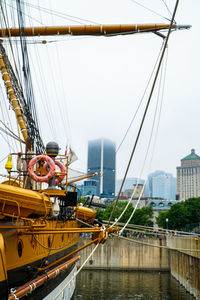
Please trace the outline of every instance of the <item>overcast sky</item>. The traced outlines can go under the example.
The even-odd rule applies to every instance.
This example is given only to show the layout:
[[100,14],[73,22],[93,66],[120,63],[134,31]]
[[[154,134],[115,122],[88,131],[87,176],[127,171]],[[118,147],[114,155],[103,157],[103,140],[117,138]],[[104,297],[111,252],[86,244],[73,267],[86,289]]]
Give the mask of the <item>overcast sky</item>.
[[[84,37],[77,38],[63,37],[50,39],[53,43],[30,45],[31,60],[38,112],[44,141],[55,140],[60,144],[63,152],[66,144],[70,143],[79,157],[79,161],[73,164],[75,169],[85,171],[87,167],[87,140],[104,137],[113,140],[118,148],[133,117],[146,87],[162,45],[162,38],[150,33],[144,34],[110,37]],[[147,174],[156,170],[163,170],[176,176],[176,167],[180,165],[180,159],[189,154],[193,147],[200,156],[199,128],[200,68],[200,50],[199,27],[200,0],[181,0],[175,17],[177,24],[189,24],[193,27],[189,30],[176,31],[171,34],[168,45],[168,52],[163,101],[155,148],[152,143],[145,163],[144,162],[153,120],[159,87],[159,81],[153,97],[142,134],[128,176],[133,177],[139,176],[144,163],[144,169],[140,177],[145,178]],[[156,0],[152,1],[138,0],[139,3],[155,11],[158,15],[138,5],[132,0],[92,0],[44,1],[40,0],[31,2],[58,11],[87,20],[101,24],[156,23],[169,23],[165,18],[169,18],[170,14],[166,7],[172,12],[175,4],[175,0]],[[117,179],[122,178],[133,146],[144,107],[148,97],[146,94],[144,102],[129,132],[125,141],[117,153]],[[37,13],[29,8],[28,14],[45,24],[76,24],[75,22],[58,18],[53,15],[48,16],[42,11]],[[49,128],[46,114],[51,115],[53,129]],[[40,60],[33,55],[41,55]],[[40,24],[31,19],[36,26]],[[155,132],[151,141],[154,141]]]

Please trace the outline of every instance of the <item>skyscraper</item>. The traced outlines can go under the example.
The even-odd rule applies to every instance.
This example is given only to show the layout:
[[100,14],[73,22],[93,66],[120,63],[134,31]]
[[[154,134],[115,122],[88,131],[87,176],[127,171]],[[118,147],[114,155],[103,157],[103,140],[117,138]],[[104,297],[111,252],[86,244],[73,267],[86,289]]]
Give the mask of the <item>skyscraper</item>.
[[194,149],[192,149],[190,154],[185,157],[181,160],[181,166],[177,168],[177,194],[179,195],[179,199],[181,200],[185,200],[189,198],[196,197],[200,197],[200,156],[196,155]]
[[147,183],[145,187],[145,196],[148,197],[153,197],[153,178],[158,176],[163,175],[166,173],[163,171],[157,170],[159,171],[156,171],[152,173],[149,174],[148,177]]
[[112,141],[105,139],[99,139],[93,140],[88,142],[88,173],[91,174],[97,172],[101,172],[101,174],[92,178],[97,181],[97,195],[103,197],[115,197],[115,174],[116,170],[115,153],[116,149],[115,145]]
[[165,173],[167,174],[157,176],[152,178],[153,193],[152,194],[153,198],[162,198],[168,200],[175,200],[176,198],[176,178],[173,177],[172,174],[168,173],[169,174]]
[[148,175],[148,177],[147,186],[145,192],[145,196],[149,197],[158,198],[162,198],[168,200],[175,200],[176,198],[176,178],[173,177],[172,174],[164,172],[165,171],[156,171]]

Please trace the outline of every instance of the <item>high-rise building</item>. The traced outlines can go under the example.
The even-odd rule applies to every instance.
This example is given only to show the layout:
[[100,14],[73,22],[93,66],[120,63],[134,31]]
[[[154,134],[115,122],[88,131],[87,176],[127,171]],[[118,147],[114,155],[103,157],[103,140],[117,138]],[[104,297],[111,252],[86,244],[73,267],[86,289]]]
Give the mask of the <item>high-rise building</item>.
[[152,178],[153,193],[152,194],[153,198],[162,198],[168,200],[175,200],[176,198],[176,178],[173,177],[172,174],[168,174],[170,173],[164,175],[160,175]]
[[168,200],[175,200],[176,198],[176,178],[174,178],[172,174],[164,172],[165,171],[155,171],[148,176],[147,187],[145,191],[145,196],[148,197],[156,198],[160,198]]
[[116,149],[115,145],[112,141],[105,139],[99,139],[93,140],[88,142],[88,173],[91,174],[97,172],[101,172],[101,174],[93,177],[93,180],[96,180],[97,184],[97,195],[103,198],[109,198],[115,196],[115,180],[116,166],[115,155]]
[[196,197],[200,197],[200,156],[196,155],[194,149],[192,149],[190,154],[185,157],[181,160],[181,166],[177,168],[177,193],[179,197],[180,200],[185,200],[189,198]]
[[145,197],[151,197],[152,199],[153,195],[153,178],[161,175],[163,175],[166,173],[163,171],[158,170],[154,172],[149,174],[148,177],[147,183],[145,187]]

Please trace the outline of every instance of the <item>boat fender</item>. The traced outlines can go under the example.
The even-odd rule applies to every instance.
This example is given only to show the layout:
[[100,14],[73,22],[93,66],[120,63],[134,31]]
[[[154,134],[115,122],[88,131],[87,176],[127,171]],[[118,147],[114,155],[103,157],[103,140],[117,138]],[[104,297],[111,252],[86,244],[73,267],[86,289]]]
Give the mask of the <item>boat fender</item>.
[[60,211],[60,207],[57,201],[57,199],[53,205],[53,209],[54,215],[56,217],[59,215]]
[[[65,174],[62,174],[57,177],[59,178],[56,178],[55,183],[57,185],[64,179],[66,172],[66,168],[65,168],[64,164],[57,160],[55,160],[55,165],[59,167],[61,172],[61,173],[65,173]],[[45,163],[44,166],[44,168],[47,168],[47,163]]]
[[[28,172],[30,177],[37,182],[47,182],[48,184],[49,179],[50,179],[54,176],[55,172],[55,164],[54,162],[49,156],[45,155],[39,155],[31,159],[28,165]],[[37,162],[41,161],[41,160],[46,162],[48,164],[49,170],[48,174],[44,176],[37,176],[34,171],[34,166]]]

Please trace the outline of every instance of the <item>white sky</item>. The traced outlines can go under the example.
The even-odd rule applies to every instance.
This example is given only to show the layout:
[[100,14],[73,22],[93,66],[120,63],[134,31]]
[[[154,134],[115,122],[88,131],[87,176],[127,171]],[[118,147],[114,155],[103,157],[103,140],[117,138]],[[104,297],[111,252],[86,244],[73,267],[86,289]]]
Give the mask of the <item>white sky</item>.
[[[60,37],[60,42],[43,45],[30,45],[34,87],[36,94],[36,100],[43,137],[45,142],[54,139],[60,144],[64,153],[66,143],[70,143],[80,159],[73,165],[75,169],[86,171],[87,165],[87,140],[103,137],[113,140],[118,147],[131,121],[145,89],[162,44],[162,39],[154,34],[142,34],[138,35],[111,37],[94,37],[78,38]],[[200,155],[199,128],[199,105],[200,85],[199,81],[200,61],[199,55],[200,51],[199,26],[200,0],[181,0],[179,5],[176,17],[177,24],[192,24],[192,29],[172,33],[169,41],[167,69],[161,119],[152,163],[150,164],[151,151],[141,177],[145,178],[147,174],[158,169],[173,173],[176,177],[176,167],[180,165],[180,159],[189,154],[192,148],[196,148],[196,153]],[[131,0],[88,0],[48,1],[40,0],[31,2],[68,14],[102,24],[155,23],[168,23],[165,19],[152,13],[137,5]],[[143,164],[155,108],[156,94],[153,99],[136,153],[128,177],[138,177]],[[141,115],[140,112],[124,143],[117,154],[117,179],[122,178],[133,146]],[[170,17],[164,3],[168,5],[172,11],[175,4],[175,0],[156,0],[152,1],[138,0],[141,4],[150,8],[165,17]],[[74,22],[63,20],[52,15],[48,17],[42,13],[37,14],[31,10],[30,15],[46,24],[75,24]],[[53,129],[49,129],[45,114],[47,111],[46,104],[49,108],[50,119],[54,121]],[[62,114],[66,121],[62,123]],[[1,154],[0,159],[2,159],[5,153]],[[38,54],[42,55],[39,61]],[[53,75],[52,80],[48,75]],[[58,40],[56,37],[50,40]]]

